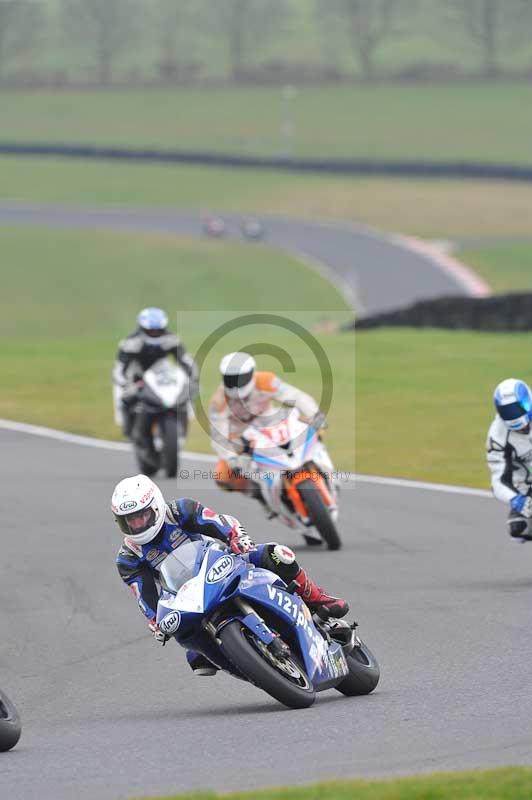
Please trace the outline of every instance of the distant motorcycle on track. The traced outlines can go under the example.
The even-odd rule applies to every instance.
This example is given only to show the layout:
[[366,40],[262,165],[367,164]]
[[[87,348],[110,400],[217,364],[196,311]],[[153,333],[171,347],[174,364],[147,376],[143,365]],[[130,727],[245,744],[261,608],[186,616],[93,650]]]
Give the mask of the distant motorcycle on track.
[[250,240],[254,240],[256,241],[262,239],[264,235],[264,230],[260,221],[255,218],[250,218],[248,219],[244,219],[241,223],[241,231],[244,238]]
[[224,221],[221,217],[210,215],[203,220],[203,231],[206,236],[213,238],[223,238],[226,233],[226,226]]
[[256,422],[245,430],[242,437],[251,459],[250,470],[254,480],[259,487],[264,503],[272,514],[293,529],[308,529],[302,534],[309,545],[325,542],[329,550],[337,550],[342,546],[336,523],[338,516],[338,493],[333,464],[317,430],[302,420],[296,410],[292,410],[289,415],[274,425],[261,427]]
[[0,752],[4,752],[13,748],[17,743],[21,734],[21,723],[19,715],[14,705],[5,694],[0,689]]
[[221,670],[253,684],[289,708],[306,708],[314,703],[317,692],[332,688],[347,696],[365,695],[373,691],[379,681],[380,671],[376,659],[356,633],[357,624],[314,616],[300,597],[291,593],[285,583],[274,573],[254,566],[241,556],[233,554],[223,545],[206,536],[187,542],[168,555],[161,566],[161,591],[157,612],[157,622],[164,635],[174,638],[183,646],[201,653]]
[[169,478],[176,477],[179,465],[179,453],[188,431],[189,407],[189,379],[182,368],[165,358],[158,361],[144,373],[135,396],[131,437],[140,471],[151,477],[162,467]]

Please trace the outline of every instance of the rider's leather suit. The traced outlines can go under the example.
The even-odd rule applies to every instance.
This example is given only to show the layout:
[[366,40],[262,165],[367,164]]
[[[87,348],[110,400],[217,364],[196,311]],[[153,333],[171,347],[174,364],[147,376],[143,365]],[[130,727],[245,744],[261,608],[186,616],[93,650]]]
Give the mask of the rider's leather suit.
[[[126,537],[118,553],[116,561],[119,573],[123,580],[133,591],[137,599],[140,609],[149,621],[153,620],[156,616],[159,593],[159,571],[162,563],[168,554],[187,541],[199,539],[203,535],[228,543],[230,532],[241,524],[234,517],[217,513],[190,498],[183,498],[174,501],[168,505],[165,521],[160,531],[154,539],[143,545],[136,544]],[[273,544],[256,545],[245,557],[253,564],[273,571],[289,584],[300,567],[280,564],[271,558]]]
[[124,403],[124,387],[129,383],[138,379],[159,360],[167,356],[173,356],[189,377],[192,383],[191,396],[196,393],[194,387],[198,377],[197,367],[192,357],[188,353],[177,335],[169,332],[155,338],[147,335],[139,328],[120,342],[113,370],[113,393],[115,417],[116,424],[123,425],[127,416],[128,410]]
[[252,392],[245,399],[231,398],[225,394],[223,384],[219,386],[211,399],[209,407],[209,417],[212,445],[219,458],[215,468],[216,481],[223,488],[228,488],[238,491],[246,491],[249,483],[245,478],[235,476],[234,469],[244,465],[236,452],[231,447],[231,442],[236,442],[252,421],[263,418],[264,425],[271,424],[275,403],[290,407],[296,407],[302,416],[311,419],[318,411],[318,405],[311,396],[293,386],[282,381],[273,372],[255,372],[255,383]]
[[[524,495],[532,493],[532,429],[525,433],[521,433],[509,430],[499,416],[496,416],[489,429],[486,444],[487,460],[491,473],[491,483],[494,495],[498,500],[509,504],[518,493]],[[508,521],[510,536],[522,536],[531,534],[532,522],[511,509]]]

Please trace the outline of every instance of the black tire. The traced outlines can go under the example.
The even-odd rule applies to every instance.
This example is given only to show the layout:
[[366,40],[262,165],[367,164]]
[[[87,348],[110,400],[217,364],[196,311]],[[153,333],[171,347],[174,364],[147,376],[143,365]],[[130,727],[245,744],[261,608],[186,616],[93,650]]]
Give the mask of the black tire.
[[156,463],[155,457],[149,459],[143,454],[146,452],[135,444],[135,454],[140,473],[149,477],[153,477],[158,472],[158,463]]
[[152,434],[151,430],[152,424],[151,418],[146,414],[140,413],[136,417],[133,427],[131,439],[134,449],[136,459],[141,473],[149,477],[153,477],[158,471],[160,464],[160,459],[159,455],[154,448]]
[[291,660],[290,664],[300,675],[298,682],[274,666],[273,659],[269,661],[266,654],[260,651],[261,644],[260,640],[239,622],[235,620],[224,627],[220,633],[223,650],[228,658],[243,676],[284,705],[293,709],[309,708],[315,701],[316,693],[308,677],[296,659]]
[[17,710],[4,693],[0,691],[0,752],[4,752],[13,748],[19,740],[21,733],[21,722]]
[[168,478],[173,478],[177,476],[179,461],[179,451],[178,427],[176,417],[168,415],[159,420],[159,426],[163,443],[162,452],[162,460],[165,472]]
[[372,692],[376,687],[379,681],[380,675],[380,671],[378,663],[375,657],[363,642],[359,640],[360,642],[346,658],[349,668],[349,673],[340,684],[335,687],[339,692],[347,696],[355,696],[366,695]]
[[338,550],[341,546],[341,541],[335,524],[315,484],[310,479],[300,482],[297,488],[309,514],[310,519],[324,540],[329,550]]

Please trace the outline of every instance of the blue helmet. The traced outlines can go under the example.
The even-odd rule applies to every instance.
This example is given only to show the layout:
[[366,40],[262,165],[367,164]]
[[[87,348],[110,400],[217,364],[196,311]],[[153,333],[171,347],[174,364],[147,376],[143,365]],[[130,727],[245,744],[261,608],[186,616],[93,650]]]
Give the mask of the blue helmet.
[[513,430],[519,430],[529,425],[532,418],[532,392],[527,384],[516,379],[510,379],[503,380],[496,388],[494,394],[494,402],[497,413],[503,421],[508,429]]
[[151,337],[158,337],[165,333],[168,325],[168,316],[162,309],[155,307],[149,307],[140,311],[137,320],[139,326],[145,334]]

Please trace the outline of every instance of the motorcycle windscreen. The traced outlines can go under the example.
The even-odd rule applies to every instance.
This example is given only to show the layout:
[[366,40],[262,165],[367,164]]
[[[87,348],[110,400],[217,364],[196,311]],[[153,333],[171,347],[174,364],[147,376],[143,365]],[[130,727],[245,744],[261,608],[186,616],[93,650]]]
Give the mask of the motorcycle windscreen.
[[203,542],[199,540],[186,542],[167,555],[160,568],[161,581],[161,585],[170,592],[177,593],[181,587],[197,573],[199,565],[198,560],[201,564],[205,549]]

